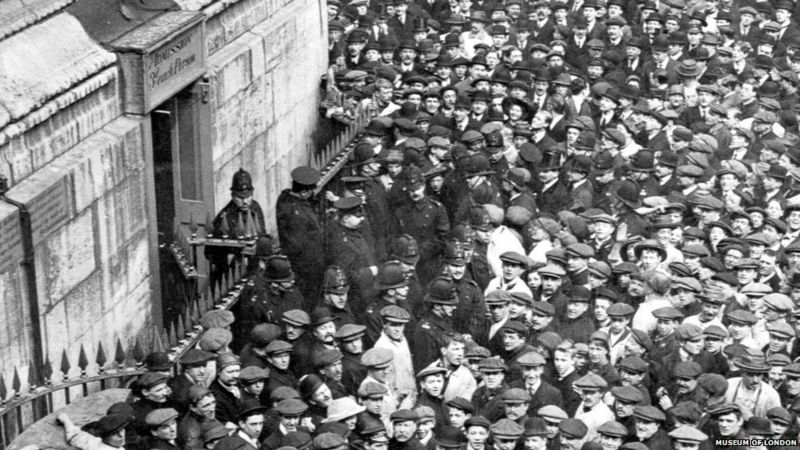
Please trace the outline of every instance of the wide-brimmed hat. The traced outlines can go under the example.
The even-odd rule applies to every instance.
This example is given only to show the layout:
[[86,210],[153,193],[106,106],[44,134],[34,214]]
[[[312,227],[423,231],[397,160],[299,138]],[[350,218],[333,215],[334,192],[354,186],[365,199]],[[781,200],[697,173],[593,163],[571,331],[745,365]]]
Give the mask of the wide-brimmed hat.
[[327,418],[322,419],[322,423],[337,422],[347,418],[352,417],[366,410],[363,405],[359,405],[352,397],[343,397],[338,399],[334,399],[327,408]]
[[637,244],[634,248],[634,252],[637,258],[637,259],[641,259],[641,254],[643,250],[648,249],[656,250],[659,254],[662,260],[664,260],[667,258],[667,254],[666,250],[663,245],[656,240],[652,239],[647,239]]

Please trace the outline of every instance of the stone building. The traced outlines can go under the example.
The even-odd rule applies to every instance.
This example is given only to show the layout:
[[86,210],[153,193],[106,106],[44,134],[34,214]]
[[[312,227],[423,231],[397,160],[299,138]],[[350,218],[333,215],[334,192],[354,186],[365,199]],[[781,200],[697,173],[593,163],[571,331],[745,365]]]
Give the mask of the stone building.
[[92,356],[99,341],[110,355],[118,338],[127,343],[161,320],[170,299],[160,293],[164,253],[158,246],[171,241],[176,224],[185,231],[193,221],[202,229],[206,219],[228,201],[231,176],[241,167],[250,171],[256,183],[255,197],[267,213],[268,228],[272,228],[274,203],[280,189],[288,185],[289,168],[308,162],[318,115],[319,79],[327,67],[325,2],[305,0],[0,0],[0,173],[8,190],[0,200],[0,324],[0,371],[8,381],[15,366],[25,381],[30,361],[51,360],[56,367],[63,349],[74,359],[82,343]]

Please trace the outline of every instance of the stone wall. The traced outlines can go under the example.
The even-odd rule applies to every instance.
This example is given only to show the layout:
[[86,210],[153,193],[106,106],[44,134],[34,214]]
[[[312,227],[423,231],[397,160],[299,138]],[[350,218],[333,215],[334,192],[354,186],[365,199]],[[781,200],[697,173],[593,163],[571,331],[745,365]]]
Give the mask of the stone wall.
[[[0,35],[0,174],[11,182],[6,201],[0,199],[0,319],[5,326],[0,331],[0,374],[10,381],[15,366],[24,385],[33,351],[34,324],[39,324],[44,355],[57,371],[63,349],[74,362],[83,344],[91,362],[101,341],[110,360],[117,338],[127,344],[151,325],[157,267],[153,267],[154,204],[147,191],[152,190],[152,160],[148,116],[122,115],[122,78],[115,56],[90,39],[75,19],[65,12],[52,9],[31,17],[28,26]],[[280,190],[289,185],[290,168],[309,162],[311,138],[318,120],[319,79],[326,67],[325,3],[314,0],[206,0],[190,3],[207,15],[208,76],[210,80],[210,136],[216,209],[228,202],[231,175],[242,166],[252,172],[256,185],[256,199],[263,205],[269,229],[274,229],[274,205]],[[24,219],[16,204],[30,212],[33,251],[38,317],[34,317],[23,258]]]
[[215,203],[218,208],[228,202],[231,176],[241,167],[251,171],[256,187],[254,197],[263,206],[268,229],[275,229],[274,205],[279,192],[290,185],[289,173],[293,167],[308,163],[313,132],[317,124],[319,95],[319,81],[327,66],[327,53],[324,20],[324,3],[316,0],[244,0],[209,19],[206,26],[209,55],[209,76],[211,81],[213,166],[215,175]]

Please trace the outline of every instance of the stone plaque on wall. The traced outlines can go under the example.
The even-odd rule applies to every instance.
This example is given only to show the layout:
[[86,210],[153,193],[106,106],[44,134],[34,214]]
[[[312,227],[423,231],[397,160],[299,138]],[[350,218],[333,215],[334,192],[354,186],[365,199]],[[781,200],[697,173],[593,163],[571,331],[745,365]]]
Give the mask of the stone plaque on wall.
[[124,109],[126,113],[146,114],[163,102],[204,74],[206,69],[204,14],[195,12],[173,11],[161,15],[136,28],[113,42],[112,46],[118,54],[123,75]]
[[68,174],[59,168],[51,167],[41,170],[21,183],[15,186],[6,193],[7,198],[24,206],[30,215],[30,222],[32,237],[32,242],[34,246],[44,240],[54,231],[68,222],[72,214],[72,204],[68,182]]
[[19,213],[17,208],[5,202],[0,202],[0,243],[0,274],[4,273],[16,265],[21,263],[24,256],[22,238],[20,218]]

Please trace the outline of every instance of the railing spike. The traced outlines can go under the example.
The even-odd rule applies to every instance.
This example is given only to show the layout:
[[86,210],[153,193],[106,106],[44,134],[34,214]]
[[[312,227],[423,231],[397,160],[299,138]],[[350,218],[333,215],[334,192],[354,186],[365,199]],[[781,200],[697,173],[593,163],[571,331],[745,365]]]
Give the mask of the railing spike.
[[39,383],[35,378],[33,366],[33,362],[29,360],[28,366],[27,381],[29,388],[30,391],[33,391],[39,384]]
[[206,221],[205,226],[205,232],[207,237],[211,237],[213,234],[213,220],[214,218],[210,211],[207,211]]
[[178,342],[175,325],[175,322],[171,322],[169,331],[168,340],[170,347],[173,348],[178,346]]
[[184,323],[183,315],[179,314],[178,316],[176,330],[175,329],[177,341],[181,340],[185,336],[186,332],[186,329]]
[[83,344],[81,344],[79,355],[78,366],[80,367],[81,371],[81,376],[86,376],[86,370],[89,364],[88,359],[86,355],[85,349]]
[[48,386],[48,385],[52,384],[52,379],[53,371],[51,362],[48,356],[43,367],[42,374],[44,381],[44,385]]
[[60,370],[62,374],[64,380],[68,379],[70,368],[71,370],[71,365],[69,361],[68,356],[66,349],[63,349],[61,359]]
[[236,216],[238,217],[236,227],[236,235],[235,237],[239,239],[244,239],[245,237],[246,232],[244,223],[243,218],[241,213],[240,213]]
[[196,222],[194,215],[194,209],[190,210],[190,214],[189,229],[192,234],[192,237],[196,237],[198,229],[198,225]]
[[161,337],[160,333],[156,328],[154,331],[153,345],[152,348],[152,352],[164,352],[165,350],[164,344]]
[[209,299],[209,286],[207,286],[206,289],[202,290],[202,295],[201,299],[199,303],[200,308],[199,313],[201,318],[205,313],[208,309]]
[[[142,364],[146,356],[144,350],[140,337],[136,337],[132,351],[132,356],[134,360],[137,365]],[[123,359],[122,364],[124,364],[124,359],[125,355],[124,352],[122,353]]]
[[0,376],[0,402],[5,403],[8,394],[5,380],[3,375],[1,373]]
[[105,364],[107,363],[107,359],[102,342],[101,340],[98,344],[97,355],[95,361],[97,363],[99,372],[103,372],[105,369]]
[[[117,338],[114,359],[118,366],[118,368],[122,368],[124,366],[126,355],[120,338]],[[137,337],[135,341],[136,345],[137,347],[139,341]]]
[[20,393],[21,387],[21,383],[18,371],[18,369],[15,365],[14,370],[14,372],[12,382],[12,388],[14,391],[14,397],[18,397],[22,394]]
[[[168,333],[166,329],[162,330],[162,334],[161,338],[164,343],[171,346],[169,337]],[[167,352],[171,352],[171,347],[164,350]]]

